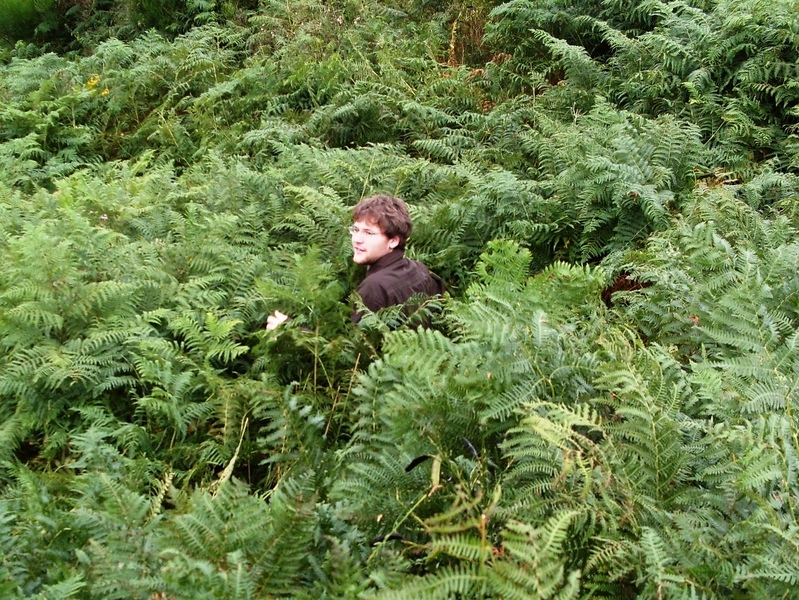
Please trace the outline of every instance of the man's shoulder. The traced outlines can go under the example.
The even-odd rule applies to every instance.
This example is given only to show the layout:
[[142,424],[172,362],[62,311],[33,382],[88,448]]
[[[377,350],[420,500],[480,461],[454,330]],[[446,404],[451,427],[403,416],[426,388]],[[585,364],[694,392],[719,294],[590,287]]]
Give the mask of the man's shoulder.
[[[392,256],[387,260],[376,263],[376,269],[372,267],[357,289],[364,305],[371,310],[375,311],[389,306],[403,304],[415,296],[433,296],[445,293],[445,287],[442,280],[428,269],[424,263],[401,256]],[[356,312],[353,320],[358,321],[360,317]]]
[[410,259],[406,259],[409,264],[408,270],[414,275],[408,278],[409,283],[415,281],[424,284],[424,292],[429,295],[442,294],[445,292],[445,285],[442,279],[432,271],[429,268],[426,264],[420,261]]
[[399,260],[396,260],[374,272],[369,272],[357,290],[360,292],[381,290],[386,296],[400,295],[405,297],[398,301],[403,301],[412,294],[417,293],[433,295],[442,293],[446,290],[442,280],[436,275],[422,262],[403,257]]

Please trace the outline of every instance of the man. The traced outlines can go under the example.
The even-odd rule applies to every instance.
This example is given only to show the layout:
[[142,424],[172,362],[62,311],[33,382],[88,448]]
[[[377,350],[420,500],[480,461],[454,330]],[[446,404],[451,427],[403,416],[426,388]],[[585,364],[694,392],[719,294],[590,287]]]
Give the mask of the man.
[[[412,230],[412,224],[405,202],[401,199],[381,194],[360,201],[352,211],[353,225],[349,228],[353,251],[353,262],[367,267],[366,277],[357,289],[364,305],[372,311],[404,303],[415,295],[433,296],[445,292],[443,282],[428,270],[424,264],[404,257],[405,244]],[[274,329],[287,319],[287,315],[277,311],[267,319],[267,329]],[[352,316],[353,323],[360,322],[362,312],[355,311]]]
[[[433,296],[444,293],[444,283],[429,271],[424,264],[404,257],[405,244],[412,230],[412,224],[405,202],[401,199],[386,195],[378,195],[363,200],[355,206],[352,213],[354,224],[350,229],[353,251],[353,262],[367,266],[367,275],[356,290],[366,307],[373,311],[390,306],[402,304],[415,295]],[[362,315],[356,311],[351,319],[357,323]]]

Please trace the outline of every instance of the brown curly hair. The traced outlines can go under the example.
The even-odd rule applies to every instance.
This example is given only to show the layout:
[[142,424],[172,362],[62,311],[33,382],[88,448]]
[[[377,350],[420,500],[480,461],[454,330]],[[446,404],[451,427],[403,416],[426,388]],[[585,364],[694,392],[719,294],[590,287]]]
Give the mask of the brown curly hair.
[[412,223],[404,200],[385,194],[379,194],[362,200],[353,208],[352,215],[353,221],[363,221],[377,224],[381,230],[388,238],[399,237],[398,249],[404,249],[406,240],[410,237],[412,229]]

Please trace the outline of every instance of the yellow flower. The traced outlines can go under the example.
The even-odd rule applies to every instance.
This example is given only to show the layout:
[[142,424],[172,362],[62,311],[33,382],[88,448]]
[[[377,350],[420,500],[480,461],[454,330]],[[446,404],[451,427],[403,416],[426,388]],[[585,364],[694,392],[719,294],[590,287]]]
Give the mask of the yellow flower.
[[109,91],[109,90],[106,86],[106,88],[102,90],[101,95],[101,96],[105,96],[108,95]]
[[96,87],[100,80],[100,76],[98,75],[94,75],[89,78],[89,79],[87,83],[87,87],[90,91]]

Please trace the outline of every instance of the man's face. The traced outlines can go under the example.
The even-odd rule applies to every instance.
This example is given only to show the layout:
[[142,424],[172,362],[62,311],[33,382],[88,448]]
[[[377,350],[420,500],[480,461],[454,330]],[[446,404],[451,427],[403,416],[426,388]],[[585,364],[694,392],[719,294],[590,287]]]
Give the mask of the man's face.
[[367,265],[371,265],[383,256],[387,254],[397,247],[399,243],[399,237],[388,238],[383,232],[377,223],[370,222],[359,220],[354,223],[351,236],[351,240],[353,249],[353,260],[356,264]]

